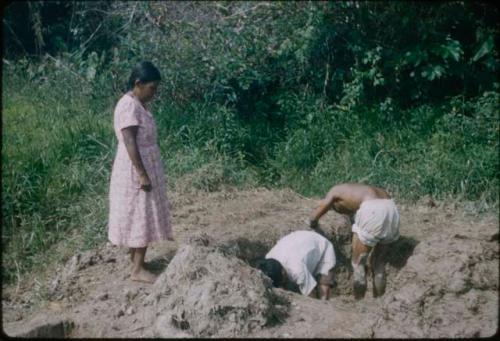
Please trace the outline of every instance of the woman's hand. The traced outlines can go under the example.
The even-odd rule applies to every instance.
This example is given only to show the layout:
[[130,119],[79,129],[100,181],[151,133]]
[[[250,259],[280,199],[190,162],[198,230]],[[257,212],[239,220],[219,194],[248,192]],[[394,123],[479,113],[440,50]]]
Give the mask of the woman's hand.
[[147,174],[144,174],[139,177],[140,188],[143,190],[147,192],[151,191],[152,187],[151,182]]

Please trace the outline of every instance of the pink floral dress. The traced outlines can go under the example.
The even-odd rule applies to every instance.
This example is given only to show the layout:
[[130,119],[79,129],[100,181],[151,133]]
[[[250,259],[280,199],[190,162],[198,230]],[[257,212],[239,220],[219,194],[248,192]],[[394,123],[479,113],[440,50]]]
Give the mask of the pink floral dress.
[[[166,196],[165,177],[161,161],[159,148],[156,141],[156,127],[153,117],[136,98],[129,94],[125,94],[117,103],[114,113],[114,129],[118,142],[117,153],[113,165],[110,184],[109,202],[108,238],[111,244],[135,248],[145,247],[154,242],[173,238],[170,215],[170,205]],[[123,141],[122,129],[131,126],[139,126],[137,137],[137,144],[143,164],[151,182],[152,188],[150,193],[140,189],[139,176],[131,161]]]

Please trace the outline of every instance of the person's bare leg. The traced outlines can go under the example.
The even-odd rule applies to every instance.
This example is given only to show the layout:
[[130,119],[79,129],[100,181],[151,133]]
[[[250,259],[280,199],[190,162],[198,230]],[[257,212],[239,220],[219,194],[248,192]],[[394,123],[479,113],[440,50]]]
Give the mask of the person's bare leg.
[[130,259],[133,265],[134,261],[134,250],[136,249],[132,248],[129,248],[128,254],[129,252],[130,256]]
[[147,248],[145,247],[143,248],[134,248],[133,257],[133,267],[131,275],[131,279],[135,281],[139,281],[143,282],[152,283],[156,280],[156,276],[150,272],[145,269],[144,265],[144,261]]
[[328,274],[319,274],[317,278],[318,283],[317,287],[318,293],[318,298],[321,300],[329,300],[330,297],[331,287],[333,283],[333,269],[332,269],[330,270],[329,270]]
[[367,288],[366,271],[367,260],[369,253],[372,248],[361,243],[356,233],[353,233],[352,246],[352,258],[351,260],[353,268],[353,291],[355,299],[360,299],[364,297]]
[[308,296],[308,297],[313,298],[318,298],[317,289],[318,291],[318,286],[316,286],[310,293]]
[[385,293],[386,283],[385,266],[387,254],[388,246],[389,245],[377,244],[373,252],[372,261],[372,268],[373,274],[372,278],[373,288],[373,296],[376,297],[381,296]]
[[329,300],[330,296],[330,285],[328,284],[319,284],[318,286],[319,290],[318,291],[319,293],[318,298],[322,300]]

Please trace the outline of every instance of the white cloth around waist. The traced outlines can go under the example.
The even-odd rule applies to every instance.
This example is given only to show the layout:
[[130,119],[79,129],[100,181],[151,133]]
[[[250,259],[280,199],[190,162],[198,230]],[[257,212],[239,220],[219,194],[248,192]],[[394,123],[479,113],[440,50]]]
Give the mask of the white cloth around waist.
[[373,199],[362,202],[355,216],[355,221],[352,227],[352,232],[356,233],[363,244],[372,247],[378,243],[385,244],[396,241],[399,237],[400,216],[397,207],[392,199]]

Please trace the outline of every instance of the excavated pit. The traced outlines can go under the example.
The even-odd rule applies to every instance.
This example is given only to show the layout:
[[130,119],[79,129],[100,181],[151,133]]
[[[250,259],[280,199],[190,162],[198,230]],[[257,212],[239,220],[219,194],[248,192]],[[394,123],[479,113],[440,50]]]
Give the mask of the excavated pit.
[[[337,296],[352,295],[352,276],[351,253],[352,234],[346,226],[342,225],[328,226],[316,231],[331,241],[333,245],[337,262],[334,271],[334,288],[331,296]],[[221,249],[230,254],[242,260],[250,266],[255,268],[258,261],[264,258],[267,252],[274,246],[281,236],[277,236],[274,238],[267,238],[263,241],[257,241],[241,237],[231,240],[221,245]],[[401,236],[391,247],[387,255],[386,271],[388,279],[394,278],[397,274],[405,265],[408,259],[412,254],[414,249],[419,242],[412,237]],[[287,289],[299,293],[298,287],[290,283]],[[368,290],[371,290],[371,275],[368,270]]]
[[[125,251],[106,247],[76,255],[39,286],[28,286],[17,293],[14,287],[3,298],[5,331],[8,335],[29,336],[118,338],[157,337],[250,337],[273,338],[285,337],[370,338],[395,338],[486,337],[494,335],[498,331],[499,228],[497,215],[470,214],[455,205],[401,205],[401,238],[391,246],[387,256],[387,289],[382,297],[372,298],[370,276],[366,297],[358,301],[352,296],[351,237],[350,224],[341,215],[330,213],[321,219],[321,231],[334,245],[337,263],[334,269],[336,284],[330,301],[317,300],[293,292],[270,288],[269,280],[253,267],[282,236],[299,229],[308,229],[303,220],[316,203],[288,194],[250,191],[234,196],[197,200],[195,205],[183,207],[177,217],[179,245],[169,244],[152,247],[148,254],[148,269],[161,276],[155,286],[128,281],[129,256]],[[48,301],[31,315],[28,306],[39,295]],[[188,239],[200,232],[208,233],[213,240],[199,243]],[[72,321],[73,328],[69,332],[57,321]],[[223,205],[227,214],[221,216],[219,208]],[[48,316],[54,316],[55,320],[44,320]]]

